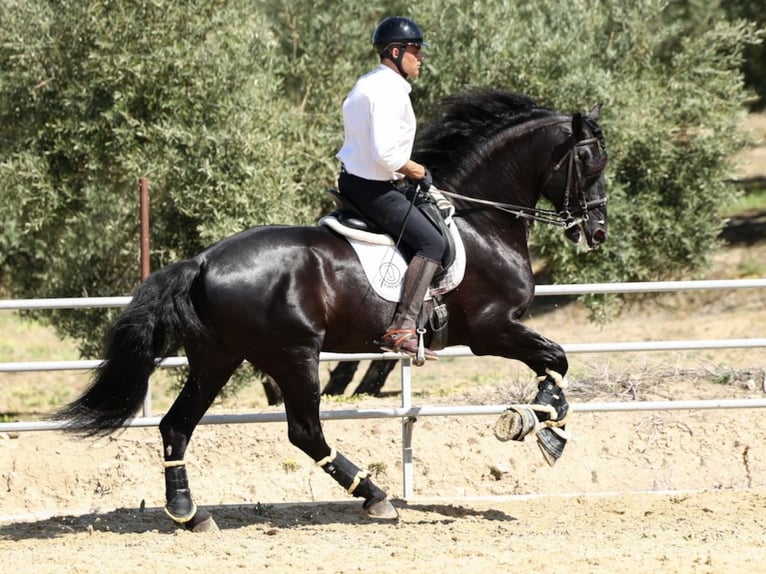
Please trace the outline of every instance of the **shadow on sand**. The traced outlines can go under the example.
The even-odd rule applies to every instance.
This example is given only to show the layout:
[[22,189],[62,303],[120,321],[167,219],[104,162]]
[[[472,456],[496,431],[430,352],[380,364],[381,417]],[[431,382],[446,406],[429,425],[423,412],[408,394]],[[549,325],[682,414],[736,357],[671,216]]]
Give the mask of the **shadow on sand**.
[[[275,530],[344,524],[362,527],[369,525],[383,526],[397,523],[373,521],[364,516],[359,500],[321,503],[293,503],[205,506],[206,510],[212,514],[220,530],[224,531],[247,527],[260,527],[264,534],[272,534]],[[149,532],[172,534],[179,529],[165,513],[162,508],[155,507],[142,510],[124,508],[108,511],[35,518],[23,518],[0,524],[0,540],[52,539],[77,534],[95,533],[140,534]],[[515,517],[499,510],[475,507],[461,503],[411,503],[401,500],[392,500],[400,515],[398,522],[412,524],[450,524],[460,520],[471,519],[494,521],[517,521]]]

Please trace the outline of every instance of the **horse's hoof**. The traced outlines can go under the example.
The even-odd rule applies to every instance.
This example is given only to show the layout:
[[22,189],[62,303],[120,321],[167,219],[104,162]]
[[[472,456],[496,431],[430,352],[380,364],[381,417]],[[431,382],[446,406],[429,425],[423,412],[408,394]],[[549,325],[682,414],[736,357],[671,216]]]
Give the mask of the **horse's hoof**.
[[494,433],[496,438],[503,442],[511,440],[522,441],[535,427],[538,422],[533,410],[527,407],[519,407],[513,406],[501,414],[494,427]]
[[191,519],[184,523],[185,528],[189,531],[196,533],[207,532],[219,532],[219,528],[210,514],[203,510],[197,510]]
[[208,517],[192,526],[190,526],[190,530],[195,533],[199,533],[203,532],[207,533],[212,532],[219,532],[217,525],[212,516],[208,516]]
[[554,466],[557,461],[562,455],[567,442],[570,436],[563,428],[544,426],[537,431],[537,443],[545,459],[549,466]]
[[398,513],[387,497],[381,500],[374,502],[364,508],[365,515],[369,518],[376,520],[398,520]]

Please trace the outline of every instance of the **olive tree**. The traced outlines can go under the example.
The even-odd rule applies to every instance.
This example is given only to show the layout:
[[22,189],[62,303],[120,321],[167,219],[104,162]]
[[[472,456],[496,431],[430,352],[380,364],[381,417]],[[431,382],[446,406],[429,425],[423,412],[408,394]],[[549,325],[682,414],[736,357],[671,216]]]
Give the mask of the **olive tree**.
[[[0,232],[0,282],[6,291],[28,297],[130,294],[139,282],[138,177],[149,177],[151,194],[152,268],[193,253],[213,241],[257,223],[308,221],[313,217],[311,206],[300,198],[301,162],[290,161],[293,135],[303,130],[302,118],[281,95],[282,87],[275,73],[276,39],[264,16],[242,3],[201,0],[186,3],[138,1],[52,2],[12,0],[0,6],[0,121],[4,127],[0,141],[0,214],[5,224]],[[83,313],[63,312],[52,317],[60,327],[86,341],[97,340],[104,312]]]

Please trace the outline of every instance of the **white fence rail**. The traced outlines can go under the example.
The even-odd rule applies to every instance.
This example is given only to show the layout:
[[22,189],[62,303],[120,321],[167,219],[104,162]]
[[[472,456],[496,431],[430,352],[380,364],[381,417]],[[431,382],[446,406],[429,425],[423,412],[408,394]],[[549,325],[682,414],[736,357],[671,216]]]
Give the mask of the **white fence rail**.
[[[321,353],[321,361],[338,361],[384,359],[401,361],[401,408],[323,410],[320,416],[324,420],[387,418],[402,418],[403,497],[412,498],[413,488],[412,435],[416,418],[426,416],[494,415],[502,413],[509,405],[459,406],[439,407],[413,405],[411,387],[411,360],[392,353],[341,354],[337,353]],[[668,292],[694,290],[766,289],[766,279],[730,280],[561,285],[538,286],[535,291],[537,296],[626,293]],[[568,354],[580,353],[628,352],[741,348],[766,348],[766,338],[656,341],[574,344],[562,345]],[[730,400],[658,401],[571,404],[571,410],[582,412],[596,412],[649,410],[745,408],[766,408],[766,399]],[[120,307],[129,304],[131,297],[99,297],[95,298],[68,298],[0,300],[0,310],[29,310]],[[14,362],[0,363],[0,372],[27,372],[73,370],[91,370],[101,363],[97,360]],[[276,422],[285,420],[284,412],[206,415],[199,424],[230,424]],[[45,431],[62,429],[62,423],[49,421],[0,423],[0,432]],[[156,427],[161,417],[144,416],[131,419],[127,425],[133,427]],[[467,347],[452,347],[437,353],[443,357],[464,357],[473,355]],[[160,367],[171,368],[187,365],[185,357],[172,357],[161,362]]]

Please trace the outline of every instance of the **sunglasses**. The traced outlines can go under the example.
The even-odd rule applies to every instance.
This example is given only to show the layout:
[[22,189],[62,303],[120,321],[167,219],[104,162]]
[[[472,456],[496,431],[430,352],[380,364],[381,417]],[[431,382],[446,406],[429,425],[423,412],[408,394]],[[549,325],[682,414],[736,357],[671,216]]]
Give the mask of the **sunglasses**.
[[409,43],[404,45],[405,50],[409,50],[410,52],[414,54],[418,54],[422,52],[422,48],[423,48],[421,44],[411,43]]

